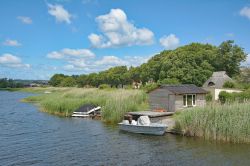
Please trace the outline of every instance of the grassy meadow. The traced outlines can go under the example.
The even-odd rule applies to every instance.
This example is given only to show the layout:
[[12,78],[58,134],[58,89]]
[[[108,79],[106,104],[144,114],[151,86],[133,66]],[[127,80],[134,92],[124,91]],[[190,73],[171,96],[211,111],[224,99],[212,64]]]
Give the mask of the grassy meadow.
[[[111,89],[103,90],[91,88],[87,89],[83,88],[59,88],[50,87],[46,88],[27,88],[23,90],[27,92],[32,92],[39,93],[38,95],[29,97],[22,100],[25,102],[37,103],[41,111],[47,112],[51,114],[62,116],[71,116],[74,111],[75,110],[84,104],[89,103],[98,105],[102,107],[102,120],[108,123],[116,123],[122,120],[123,116],[126,112],[143,110],[148,108],[148,104],[146,102],[147,97],[146,93],[140,90]],[[47,94],[43,93],[46,91],[49,91],[53,93]]]
[[180,131],[185,135],[190,136],[194,136],[203,137],[208,140],[217,140],[229,142],[240,143],[244,142],[246,143],[250,143],[250,103],[234,103],[230,104],[226,104],[222,105],[218,104],[209,105],[204,108],[193,108],[180,112],[175,115],[176,125],[176,129]]

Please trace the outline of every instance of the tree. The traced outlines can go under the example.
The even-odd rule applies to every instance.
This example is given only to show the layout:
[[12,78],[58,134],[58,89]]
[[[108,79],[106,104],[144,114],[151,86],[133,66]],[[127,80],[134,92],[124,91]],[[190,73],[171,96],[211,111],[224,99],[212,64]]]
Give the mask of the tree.
[[161,79],[159,80],[170,79],[175,79],[179,81],[180,83],[189,84],[196,84],[197,86],[201,86],[206,80],[211,75],[214,68],[211,64],[214,60],[215,57],[214,54],[216,52],[216,48],[213,46],[206,44],[192,43],[192,44],[185,46],[177,48],[177,49],[170,52],[163,52],[163,54],[166,54],[162,60],[162,65],[159,77]]
[[217,71],[226,71],[229,76],[231,77],[237,74],[239,74],[240,70],[240,64],[241,62],[246,60],[247,55],[241,47],[233,43],[235,42],[231,40],[227,40],[229,41],[222,42],[218,48],[216,61],[215,62],[216,67]]
[[[144,84],[150,81],[161,83],[176,84],[178,83],[183,84],[193,84],[200,86],[211,76],[214,71],[219,71],[224,70],[231,76],[237,75],[240,70],[240,65],[246,58],[246,54],[243,49],[230,40],[221,43],[218,47],[209,44],[193,43],[178,48],[174,50],[170,50],[164,51],[152,57],[148,62],[136,67],[130,67],[128,71],[127,66],[119,66],[110,68],[107,70],[97,73],[92,73],[87,75],[71,76],[76,80],[79,87],[83,87],[86,85],[97,87],[102,84],[107,84],[114,87],[115,86],[131,84],[133,81],[138,82],[142,82]],[[66,76],[62,74],[56,74],[50,79],[50,84],[54,86],[59,86]],[[242,75],[241,80],[249,80],[249,74],[245,74],[246,76]]]
[[87,77],[89,76],[82,74],[84,75],[79,75],[81,76],[77,77],[76,82],[78,87],[85,87],[83,86],[87,85]]
[[64,78],[60,84],[60,86],[67,87],[73,87],[77,85],[77,83],[75,79],[71,76],[67,76],[69,77]]
[[50,85],[55,86],[56,86],[56,87],[61,85],[62,81],[66,78],[64,77],[68,77],[63,74],[56,74],[52,76],[49,82]]

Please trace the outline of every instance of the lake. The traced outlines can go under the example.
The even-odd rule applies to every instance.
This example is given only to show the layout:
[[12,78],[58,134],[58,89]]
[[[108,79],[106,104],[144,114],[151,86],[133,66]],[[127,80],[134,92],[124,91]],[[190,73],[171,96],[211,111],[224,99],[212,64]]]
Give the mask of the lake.
[[56,165],[60,166],[63,165],[224,165],[228,166],[239,165],[250,165],[250,144],[235,144],[214,142],[196,138],[190,138],[168,134],[161,136],[151,136],[122,132],[115,126],[106,125],[100,121],[87,119],[71,118],[62,118],[38,111],[37,107],[31,104],[19,102],[21,99],[34,94],[19,92],[14,92],[0,91],[0,165],[8,166],[9,165]]

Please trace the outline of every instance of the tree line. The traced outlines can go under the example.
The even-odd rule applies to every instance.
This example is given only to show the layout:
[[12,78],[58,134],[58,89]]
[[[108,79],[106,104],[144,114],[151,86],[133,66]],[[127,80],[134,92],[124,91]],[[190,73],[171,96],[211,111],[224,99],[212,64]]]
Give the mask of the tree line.
[[4,78],[0,79],[0,88],[20,88],[24,87],[24,84],[23,84],[19,82],[17,82],[12,79],[11,79]]
[[88,86],[97,87],[103,84],[107,84],[112,87],[116,87],[126,85],[130,85],[134,82],[140,82],[145,85],[148,82],[153,82],[163,84],[193,84],[200,86],[211,76],[214,71],[226,71],[230,77],[235,77],[240,75],[240,63],[246,60],[247,55],[244,51],[244,49],[237,45],[231,40],[222,42],[218,47],[210,44],[193,43],[178,48],[174,50],[166,50],[152,57],[148,62],[141,65],[142,66],[128,68],[125,66],[119,66],[111,68],[107,70],[96,73],[69,76],[62,74],[56,74],[51,77],[49,84],[53,86],[59,86],[70,87],[74,86],[83,87]]

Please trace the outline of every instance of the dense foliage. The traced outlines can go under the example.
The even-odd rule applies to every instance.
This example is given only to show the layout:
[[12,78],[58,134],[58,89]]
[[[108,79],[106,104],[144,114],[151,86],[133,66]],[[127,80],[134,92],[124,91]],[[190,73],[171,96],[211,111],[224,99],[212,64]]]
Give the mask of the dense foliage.
[[[56,74],[51,78],[50,83],[53,86],[76,86],[81,87],[88,86],[97,87],[102,84],[108,84],[112,87],[115,87],[132,84],[132,82],[142,82],[144,86],[147,82],[151,82],[167,84],[195,84],[200,87],[211,75],[215,71],[225,70],[229,76],[237,76],[240,72],[240,63],[246,59],[246,54],[243,49],[230,40],[222,43],[218,46],[214,46],[209,44],[192,43],[188,45],[180,47],[174,50],[170,50],[164,51],[154,56],[147,62],[138,67],[130,67],[129,69],[125,66],[114,67],[102,72],[85,75],[75,76],[66,76],[62,74]],[[248,79],[246,75],[241,79]],[[72,77],[74,79],[69,79],[68,77]],[[68,79],[65,83],[64,79]]]
[[17,82],[13,81],[15,80],[5,78],[1,78],[3,79],[0,79],[0,88],[20,88],[24,87],[24,84]]
[[235,82],[230,81],[226,81],[223,85],[224,88],[235,88],[236,87],[234,83]]
[[224,104],[225,103],[239,102],[241,103],[245,102],[250,101],[250,90],[248,90],[238,93],[229,93],[224,91],[220,92],[219,97],[220,102]]

